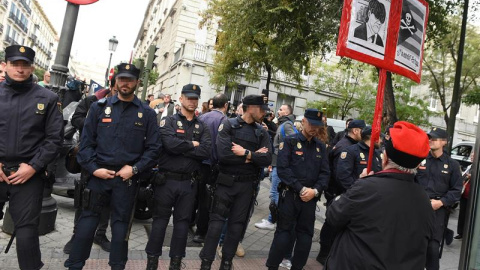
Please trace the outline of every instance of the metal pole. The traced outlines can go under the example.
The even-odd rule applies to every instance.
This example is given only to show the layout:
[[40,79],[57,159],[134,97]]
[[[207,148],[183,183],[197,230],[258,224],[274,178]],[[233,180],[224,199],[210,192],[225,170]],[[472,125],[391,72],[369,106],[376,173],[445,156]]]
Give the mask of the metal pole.
[[51,89],[59,95],[62,102],[65,89],[65,84],[68,74],[69,69],[68,65],[72,44],[75,31],[76,25],[79,9],[79,5],[73,4],[68,1],[66,10],[61,33],[56,56],[54,64],[52,67],[51,76]]
[[105,88],[108,88],[109,84],[109,80],[108,76],[110,68],[112,56],[113,55],[113,51],[112,53],[111,51],[108,65],[105,75]]

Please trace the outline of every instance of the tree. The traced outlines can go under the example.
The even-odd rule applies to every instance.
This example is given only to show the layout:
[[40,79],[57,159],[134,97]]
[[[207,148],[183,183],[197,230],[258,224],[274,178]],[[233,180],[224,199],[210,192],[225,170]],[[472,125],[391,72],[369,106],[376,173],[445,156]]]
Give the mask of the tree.
[[[325,101],[319,101],[309,102],[306,106],[324,110],[335,115],[343,120],[347,117],[357,114],[359,115],[355,118],[362,119],[369,123],[373,123],[373,114],[375,107],[377,87],[377,75],[374,68],[366,64],[343,58],[338,65],[334,65],[322,63],[316,71],[319,75],[319,79],[314,82],[315,88],[325,90],[332,92],[335,96]],[[415,83],[410,80],[395,74],[392,78],[392,84],[396,97],[396,114],[399,120],[408,121],[417,125],[424,126],[429,126],[428,118],[437,114],[427,108],[429,105],[424,96],[416,96],[411,94],[411,90]],[[384,119],[384,127],[388,126],[388,119]]]
[[279,74],[287,80],[296,82],[299,86],[302,82],[301,72],[308,72],[311,58],[316,55],[330,51],[335,44],[341,12],[341,1],[295,0],[213,0],[209,2],[209,7],[203,14],[202,26],[210,26],[218,21],[220,29],[217,39],[216,52],[212,69],[211,83],[218,86],[234,86],[242,74],[248,82],[258,81],[264,71],[267,77],[266,87],[268,91],[271,81]]
[[[430,88],[438,97],[442,106],[443,118],[448,128],[451,115],[457,115],[458,109],[451,111],[452,99],[452,94],[454,85],[455,71],[458,59],[457,60],[458,45],[460,33],[460,28],[458,24],[452,24],[451,32],[444,37],[437,46],[432,49],[425,52],[424,63],[426,74],[424,75],[426,80],[429,84]],[[460,100],[465,93],[470,93],[467,97],[468,104],[477,104],[474,98],[478,89],[478,81],[480,78],[480,69],[477,68],[480,64],[480,56],[477,51],[480,45],[480,35],[474,28],[469,27],[466,38],[465,53],[468,57],[464,58],[459,91],[457,99]],[[458,18],[451,21],[459,22]]]

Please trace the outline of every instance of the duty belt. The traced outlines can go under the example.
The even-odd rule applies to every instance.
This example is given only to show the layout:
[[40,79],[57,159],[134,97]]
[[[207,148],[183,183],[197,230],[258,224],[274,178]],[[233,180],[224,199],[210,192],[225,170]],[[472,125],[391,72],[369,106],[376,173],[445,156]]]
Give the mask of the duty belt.
[[192,180],[193,176],[192,173],[187,173],[183,174],[181,173],[165,172],[164,174],[167,180],[172,180],[183,181]]
[[108,170],[112,170],[116,172],[120,171],[124,166],[122,165],[109,165],[103,164],[99,164],[97,165],[101,168],[104,168]]
[[236,182],[250,182],[254,181],[258,179],[258,176],[254,174],[248,175],[233,175],[221,173],[219,174],[226,175],[228,177],[233,178],[233,181]]

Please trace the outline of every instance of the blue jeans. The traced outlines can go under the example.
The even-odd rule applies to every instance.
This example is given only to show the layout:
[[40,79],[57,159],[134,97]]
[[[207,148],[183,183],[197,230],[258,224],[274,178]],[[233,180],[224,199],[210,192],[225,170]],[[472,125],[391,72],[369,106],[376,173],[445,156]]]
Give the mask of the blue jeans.
[[[271,175],[271,182],[270,195],[270,199],[273,201],[278,205],[278,200],[279,196],[278,189],[277,190],[278,185],[281,181],[279,177],[278,178],[277,170],[276,166],[274,167],[273,167]],[[272,217],[270,213],[267,220],[272,223]]]

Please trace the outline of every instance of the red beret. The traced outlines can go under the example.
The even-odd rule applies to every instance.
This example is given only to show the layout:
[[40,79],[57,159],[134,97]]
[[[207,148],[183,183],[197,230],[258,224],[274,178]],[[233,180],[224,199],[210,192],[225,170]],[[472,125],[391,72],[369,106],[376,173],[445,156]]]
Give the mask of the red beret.
[[404,121],[398,121],[389,129],[390,135],[390,139],[385,141],[385,149],[389,158],[397,164],[406,168],[416,168],[420,162],[428,156],[430,149],[428,136],[424,131],[415,125]]
[[95,94],[95,95],[97,98],[99,100],[103,98],[110,93],[110,90],[108,89],[100,89],[102,90],[98,90]]

